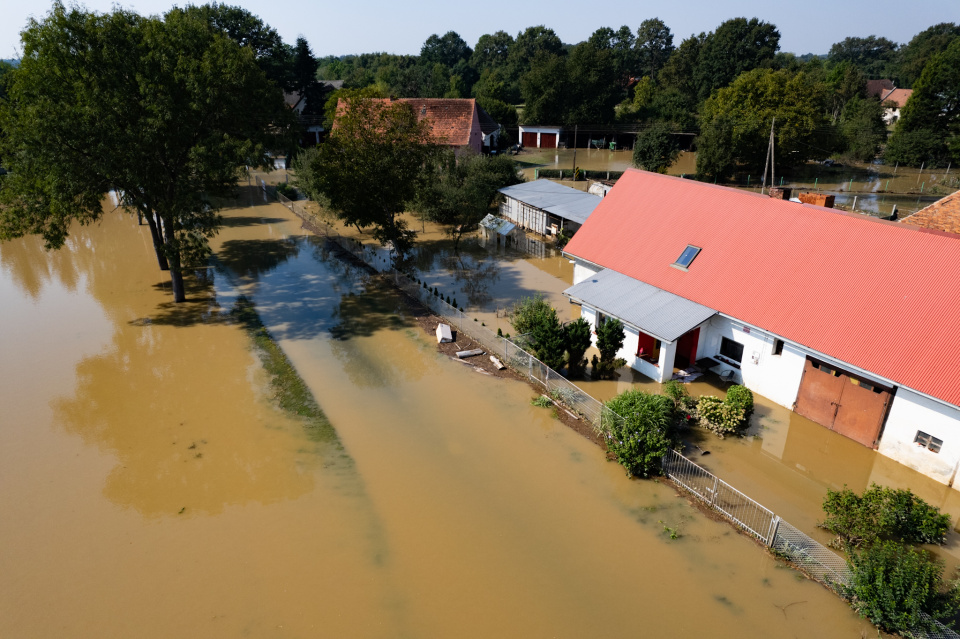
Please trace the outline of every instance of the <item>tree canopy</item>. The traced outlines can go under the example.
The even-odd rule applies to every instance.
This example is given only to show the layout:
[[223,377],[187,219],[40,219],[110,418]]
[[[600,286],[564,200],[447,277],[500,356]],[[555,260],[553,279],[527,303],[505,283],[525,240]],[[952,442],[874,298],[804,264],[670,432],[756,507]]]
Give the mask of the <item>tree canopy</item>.
[[383,244],[391,242],[401,258],[409,250],[415,234],[399,216],[408,204],[413,202],[420,184],[424,164],[435,150],[427,121],[420,121],[408,103],[352,96],[343,99],[332,131],[328,139],[311,157],[307,175],[298,177],[298,182],[309,192],[323,194],[331,210],[346,224],[362,229],[373,227],[373,237]]
[[729,87],[721,89],[705,102],[701,110],[701,135],[698,141],[697,171],[707,176],[723,178],[740,166],[756,175],[763,169],[772,119],[776,118],[776,166],[787,166],[801,162],[817,154],[817,148],[823,146],[818,138],[826,129],[826,97],[823,85],[818,85],[806,72],[794,73],[783,70],[756,69],[739,76]]
[[163,19],[147,18],[119,9],[107,14],[90,13],[56,3],[46,18],[31,22],[22,35],[23,57],[8,86],[9,97],[0,104],[0,125],[6,134],[0,144],[10,172],[0,185],[0,240],[40,233],[50,248],[62,247],[73,222],[89,223],[102,214],[101,198],[108,189],[121,190],[125,203],[142,214],[149,223],[161,268],[169,266],[175,301],[184,301],[183,270],[207,256],[207,241],[221,223],[208,197],[233,193],[240,170],[245,165],[266,165],[270,149],[285,148],[292,121],[279,88],[265,77],[251,49],[242,47],[190,11],[172,10]]
[[925,162],[928,166],[945,166],[950,162],[960,162],[960,37],[943,52],[934,56],[927,64],[914,86],[914,92],[901,111],[901,118],[889,142],[886,154],[887,160],[915,166]]

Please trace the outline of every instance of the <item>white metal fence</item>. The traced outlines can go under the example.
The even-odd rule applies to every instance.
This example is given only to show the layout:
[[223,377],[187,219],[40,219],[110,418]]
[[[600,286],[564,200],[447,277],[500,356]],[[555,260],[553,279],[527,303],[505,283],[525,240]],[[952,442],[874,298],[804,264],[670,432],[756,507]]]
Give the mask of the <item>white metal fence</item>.
[[[406,274],[390,268],[378,268],[375,254],[352,238],[343,236],[300,202],[290,200],[257,178],[258,183],[265,194],[275,195],[277,200],[301,218],[306,228],[328,239],[377,270],[389,273],[398,288],[502,359],[504,364],[542,384],[549,395],[588,420],[598,432],[607,430],[611,421],[623,418],[542,362],[515,342],[494,333],[474,318],[419,285]],[[817,580],[836,588],[852,585],[852,574],[846,560],[790,524],[765,507],[678,452],[670,449],[661,461],[664,474],[743,530],[800,567]],[[914,630],[913,636],[929,639],[960,639],[960,634],[923,614],[932,630]]]

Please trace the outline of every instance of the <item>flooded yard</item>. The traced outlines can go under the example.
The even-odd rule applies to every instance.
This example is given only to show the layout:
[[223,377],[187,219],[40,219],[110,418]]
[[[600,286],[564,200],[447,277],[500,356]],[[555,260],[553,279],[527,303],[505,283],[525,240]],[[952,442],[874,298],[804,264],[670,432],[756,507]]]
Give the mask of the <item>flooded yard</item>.
[[[595,446],[528,402],[534,391],[520,382],[490,378],[439,354],[394,291],[338,259],[278,204],[226,210],[226,226],[215,242],[215,265],[193,277],[187,305],[171,305],[164,274],[155,269],[148,231],[123,213],[108,213],[100,225],[77,229],[67,248],[51,255],[30,239],[0,245],[0,398],[4,409],[0,431],[0,637],[316,637],[583,636],[856,637],[874,632],[830,592],[778,564],[748,539],[698,513],[662,483],[630,481]],[[333,423],[337,438],[320,438],[274,406],[266,377],[246,333],[227,316],[240,294],[250,299]],[[530,266],[544,275],[557,265]]]

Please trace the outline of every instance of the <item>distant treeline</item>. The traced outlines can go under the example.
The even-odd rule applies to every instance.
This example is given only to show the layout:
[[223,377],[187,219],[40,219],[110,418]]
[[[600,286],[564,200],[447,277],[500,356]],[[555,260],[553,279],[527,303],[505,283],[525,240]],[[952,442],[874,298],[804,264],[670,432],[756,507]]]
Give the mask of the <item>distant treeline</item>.
[[724,22],[713,31],[691,36],[676,46],[670,29],[659,19],[644,20],[636,30],[627,26],[597,29],[586,41],[573,45],[563,43],[551,28],[532,26],[514,37],[503,31],[481,36],[473,49],[454,31],[428,37],[418,56],[371,53],[318,59],[318,79],[344,81],[344,88],[400,97],[473,97],[501,123],[511,127],[519,123],[644,129],[661,122],[675,132],[696,133],[702,174],[721,178],[737,167],[762,167],[772,118],[777,117],[777,162],[788,165],[813,158],[841,155],[863,160],[874,158],[888,140],[879,98],[867,95],[867,79],[889,79],[898,87],[916,89],[912,100],[931,103],[903,111],[899,126],[886,151],[889,160],[909,164],[943,164],[960,159],[957,102],[948,97],[960,88],[960,26],[950,23],[935,24],[901,45],[882,37],[848,38],[833,45],[826,56],[792,54],[779,51],[780,32],[773,24],[754,19],[736,18]]

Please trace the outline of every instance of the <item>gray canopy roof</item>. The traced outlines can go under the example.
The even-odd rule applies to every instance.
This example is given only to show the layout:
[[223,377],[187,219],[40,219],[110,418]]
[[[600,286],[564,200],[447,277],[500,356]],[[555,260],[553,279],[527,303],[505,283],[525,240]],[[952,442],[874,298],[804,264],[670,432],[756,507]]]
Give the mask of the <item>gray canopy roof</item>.
[[672,342],[716,314],[715,310],[709,308],[612,270],[603,270],[564,291],[565,295],[576,301],[596,309],[609,316],[617,318],[649,335],[666,342]]
[[570,220],[582,225],[600,202],[602,198],[589,193],[561,185],[546,179],[540,179],[533,181],[503,188],[499,191],[507,196],[566,220]]

